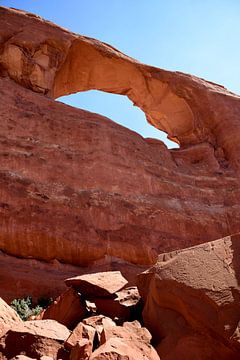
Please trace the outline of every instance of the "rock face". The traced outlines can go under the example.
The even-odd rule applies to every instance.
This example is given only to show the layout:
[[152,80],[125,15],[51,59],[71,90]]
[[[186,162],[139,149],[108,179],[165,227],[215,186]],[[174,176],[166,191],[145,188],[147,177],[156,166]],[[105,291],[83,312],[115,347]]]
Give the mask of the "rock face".
[[239,261],[240,251],[240,234],[186,249],[160,255],[155,266],[139,276],[139,288],[145,303],[143,314],[144,323],[154,336],[154,341],[161,359],[171,360],[176,359],[180,360],[197,358],[202,360],[209,359],[239,359],[240,353],[240,344],[235,337],[238,330],[238,325],[240,318],[240,265]]
[[237,154],[240,145],[237,139],[232,138],[232,126],[239,131],[238,119],[240,106],[238,97],[230,93],[223,87],[185,74],[166,71],[142,64],[118,51],[111,46],[96,40],[74,34],[43,20],[35,15],[26,13],[20,11],[1,8],[1,19],[3,52],[1,58],[2,72],[22,85],[40,93],[54,97],[91,89],[95,89],[129,96],[130,100],[144,111],[149,122],[158,128],[167,132],[169,136],[184,145],[199,144],[206,142],[223,149],[231,160],[237,167],[239,162]]
[[21,323],[22,322],[20,318],[14,310],[1,298],[0,299],[0,337],[4,335],[7,330],[13,325],[17,323]]
[[[240,358],[240,234],[240,159],[240,97],[227,91],[224,87],[186,74],[166,71],[142,64],[100,41],[72,33],[34,15],[20,11],[0,7],[0,192],[0,289],[2,298],[8,300],[29,295],[35,297],[58,294],[65,288],[61,280],[67,277],[66,285],[70,287],[41,315],[44,319],[23,323],[14,311],[0,298],[0,357],[4,359],[12,358],[57,359],[117,359],[182,360],[236,360]],[[169,138],[180,144],[180,149],[168,150],[161,141],[144,138],[102,116],[70,107],[55,101],[59,96],[94,89],[125,95],[144,112],[149,123],[168,134]],[[140,319],[139,294],[134,287],[124,288],[128,282],[133,284],[136,273],[153,264],[158,257],[157,264],[139,276],[139,290],[144,302],[143,321],[152,334],[157,351],[150,345],[151,335],[138,321],[125,321]],[[206,243],[220,237],[224,238]]]
[[[108,270],[121,270],[128,280],[133,279],[135,274],[153,264],[159,253],[170,251],[212,240],[240,231],[239,149],[240,145],[240,98],[220,86],[186,74],[166,71],[142,64],[106,44],[96,40],[74,34],[34,15],[12,9],[0,8],[0,114],[1,118],[0,153],[0,236],[1,262],[11,264],[1,277],[2,298],[10,300],[17,296],[26,296],[36,280],[40,285],[34,289],[34,298],[51,291],[53,282],[57,286],[67,272],[71,277],[81,273]],[[125,95],[145,112],[147,120],[157,128],[166,131],[170,138],[180,143],[180,149],[168,150],[161,141],[143,138],[137,134],[99,115],[67,106],[53,100],[59,96],[94,89]],[[19,280],[9,287],[16,275]],[[76,271],[68,265],[77,266]],[[47,273],[48,281],[43,282]],[[54,267],[55,262],[61,265]]]

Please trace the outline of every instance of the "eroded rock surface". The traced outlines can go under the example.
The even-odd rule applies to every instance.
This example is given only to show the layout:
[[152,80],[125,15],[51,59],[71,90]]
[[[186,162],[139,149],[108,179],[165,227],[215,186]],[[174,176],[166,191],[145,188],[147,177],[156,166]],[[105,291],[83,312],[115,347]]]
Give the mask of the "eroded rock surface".
[[143,314],[144,323],[153,335],[155,344],[161,358],[169,360],[178,359],[178,360],[195,358],[203,360],[208,359],[238,359],[240,355],[240,344],[235,337],[240,319],[240,266],[239,262],[240,250],[240,238],[239,234],[183,250],[163,254],[159,256],[158,261],[153,267],[139,276],[139,289],[145,303]]
[[[86,272],[123,269],[123,274],[129,279],[139,272],[139,265],[146,268],[155,262],[159,253],[183,248],[225,236],[240,231],[239,147],[240,143],[240,98],[220,86],[195,77],[177,72],[170,72],[142,64],[104,43],[72,33],[34,15],[12,9],[0,8],[0,15],[0,96],[1,133],[0,138],[0,247],[7,262],[12,263],[0,279],[2,286],[2,297],[10,300],[16,296],[27,296],[33,283],[39,278],[40,286],[34,289],[34,298],[48,292],[66,269],[70,276]],[[167,132],[170,138],[180,143],[180,149],[168,150],[161,141],[143,138],[137,134],[99,115],[67,106],[53,100],[59,96],[94,89],[125,95],[145,112],[147,120],[156,127]],[[26,276],[19,261],[16,257],[26,259],[28,272]],[[8,285],[16,274],[19,281],[9,289]],[[79,271],[73,269],[64,264],[76,265]],[[42,282],[45,273],[48,277],[48,282]],[[56,267],[52,266],[55,260],[61,265]],[[34,259],[47,263],[35,263]]]
[[0,299],[0,337],[4,335],[11,326],[17,323],[21,323],[22,322],[20,318],[16,312],[1,298]]

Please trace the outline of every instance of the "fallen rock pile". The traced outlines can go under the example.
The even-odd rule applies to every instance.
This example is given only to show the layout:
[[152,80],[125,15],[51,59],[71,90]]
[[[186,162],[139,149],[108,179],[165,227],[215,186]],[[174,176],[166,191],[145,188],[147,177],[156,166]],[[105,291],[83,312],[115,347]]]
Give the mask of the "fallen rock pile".
[[22,321],[8,305],[1,301],[3,310],[3,329],[0,341],[0,359],[23,359],[28,358],[45,360],[49,359],[68,359],[72,360],[83,359],[116,359],[123,360],[127,359],[136,360],[146,359],[155,360],[159,359],[156,350],[150,345],[151,335],[136,319],[141,317],[140,304],[140,297],[136,287],[125,287],[128,283],[119,271],[83,275],[68,279],[64,282],[69,288],[62,294],[44,311],[38,316],[38,320]]
[[240,360],[240,266],[239,262],[240,250],[240,236],[238,234],[190,248],[159,255],[157,263],[151,268],[138,276],[138,287],[127,287],[128,283],[119,271],[104,272],[73,277],[65,280],[68,289],[34,320],[23,322],[14,311],[1,299],[0,304],[0,359],[18,359],[23,360],[28,358],[46,360],[56,359],[71,360],[160,360]]
[[42,319],[51,319],[56,320],[71,329],[72,329],[83,319],[94,313],[102,314],[116,320],[121,323],[136,319],[140,313],[140,296],[137,287],[129,287],[124,288],[128,283],[119,271],[109,271],[100,273],[90,274],[79,276],[72,278],[66,279],[65,282],[69,289],[55,300],[42,314]]

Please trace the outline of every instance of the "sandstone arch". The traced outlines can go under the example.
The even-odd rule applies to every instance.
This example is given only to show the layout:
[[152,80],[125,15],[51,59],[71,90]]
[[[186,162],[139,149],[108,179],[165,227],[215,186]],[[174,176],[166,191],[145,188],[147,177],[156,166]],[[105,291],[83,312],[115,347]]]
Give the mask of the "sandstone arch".
[[146,139],[159,140],[163,142],[168,149],[176,149],[180,147],[175,141],[171,141],[167,136],[166,132],[160,130],[148,122],[146,121],[146,117],[143,111],[138,107],[134,105],[128,97],[99,90],[87,90],[59,97],[56,100],[67,105],[95,113],[108,118],[112,120],[116,123],[129,129],[129,130],[133,131]]
[[[239,160],[240,144],[240,97],[231,93],[221,86],[196,77],[178,72],[172,72],[142,64],[108,45],[97,40],[75,34],[57,26],[35,15],[12,9],[1,7],[1,39],[0,71],[3,76],[8,76],[25,87],[44,94],[54,98],[75,92],[90,89],[97,89],[118,94],[127,95],[132,102],[143,110],[148,121],[157,128],[166,132],[171,139],[179,143],[184,148],[197,144],[208,143],[213,147],[218,160],[224,158],[237,170],[240,166]],[[34,36],[37,28],[38,36]]]
[[[115,269],[121,267],[131,276],[137,269],[153,263],[159,253],[179,249],[239,232],[240,216],[239,166],[240,142],[240,97],[219,86],[190,75],[162,70],[139,63],[108,45],[96,40],[74,34],[34,15],[15,10],[0,8],[0,111],[1,119],[0,158],[1,162],[0,181],[1,188],[0,219],[0,261],[6,265],[5,254],[24,258],[34,272],[36,279],[42,278],[35,266],[34,259],[54,262],[54,266],[38,263],[42,275],[51,268],[56,274],[63,273],[69,264],[76,265],[83,272],[87,268]],[[97,114],[70,107],[52,100],[61,95],[86,90],[91,88],[125,95],[145,112],[148,121],[180,142],[182,148],[170,151],[159,141],[145,139]],[[17,285],[20,292],[26,290],[25,270]],[[8,278],[12,270],[6,267],[4,278]],[[18,262],[12,260],[17,273],[19,267]]]
[[122,54],[120,59],[118,51],[106,45],[100,46],[93,46],[92,40],[84,39],[76,39],[70,48],[64,63],[56,74],[52,94],[53,98],[77,92],[95,89],[103,91],[127,96],[134,104],[144,111],[149,122],[155,127],[168,133],[169,137],[177,142],[179,137],[183,134],[190,133],[193,129],[193,115],[191,110],[186,101],[182,98],[178,96],[172,91],[167,83],[153,78],[150,72],[144,72],[142,65]]

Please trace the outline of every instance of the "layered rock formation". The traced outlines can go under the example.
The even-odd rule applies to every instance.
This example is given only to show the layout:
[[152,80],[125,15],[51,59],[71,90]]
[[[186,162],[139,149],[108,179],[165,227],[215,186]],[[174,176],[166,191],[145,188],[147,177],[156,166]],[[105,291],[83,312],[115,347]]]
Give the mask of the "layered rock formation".
[[[36,298],[54,291],[53,297],[64,289],[61,280],[74,275],[104,269],[121,270],[127,278],[133,280],[136,273],[155,262],[159,253],[182,248],[222,237],[239,231],[240,208],[239,167],[239,130],[240,98],[220,86],[195,77],[177,72],[171,72],[144,65],[130,58],[108,45],[96,40],[74,34],[34,15],[17,10],[1,8],[0,13],[0,114],[1,118],[0,153],[0,188],[1,192],[0,215],[0,264],[7,265],[0,278],[1,294],[6,300],[31,294]],[[180,149],[168,150],[161,141],[145,138],[99,115],[67,106],[54,100],[58,96],[94,89],[125,95],[144,111],[149,122],[156,127],[167,132],[170,138],[180,143]],[[37,280],[40,286],[34,287]]]

